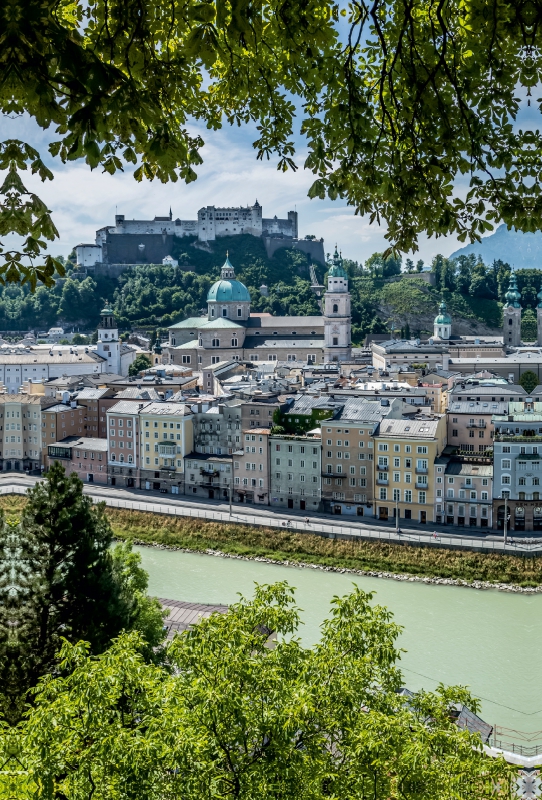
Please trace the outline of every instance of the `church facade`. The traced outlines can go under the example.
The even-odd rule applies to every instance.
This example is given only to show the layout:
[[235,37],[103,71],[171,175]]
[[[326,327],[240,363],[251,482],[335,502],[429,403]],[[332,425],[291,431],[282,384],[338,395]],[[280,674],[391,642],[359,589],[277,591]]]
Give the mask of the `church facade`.
[[207,296],[207,315],[203,317],[189,318],[170,327],[168,345],[162,349],[168,363],[186,365],[196,370],[224,361],[276,362],[280,361],[301,362],[309,364],[349,360],[351,356],[351,317],[348,278],[339,255],[336,250],[328,276],[328,287],[323,299],[324,314],[320,316],[279,317],[268,314],[251,313],[251,299],[247,287],[236,279],[234,269],[228,257],[222,268],[220,279],[213,284]]

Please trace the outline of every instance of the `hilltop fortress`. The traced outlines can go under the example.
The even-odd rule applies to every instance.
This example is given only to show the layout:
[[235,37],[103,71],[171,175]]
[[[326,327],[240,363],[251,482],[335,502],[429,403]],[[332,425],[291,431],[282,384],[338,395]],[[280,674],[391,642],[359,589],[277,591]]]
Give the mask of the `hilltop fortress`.
[[257,200],[253,206],[229,208],[205,207],[198,211],[197,220],[173,219],[172,210],[167,217],[156,217],[152,220],[128,220],[122,214],[115,215],[115,225],[102,227],[96,233],[95,244],[80,243],[75,248],[78,265],[85,268],[106,267],[105,272],[119,272],[127,265],[173,263],[171,255],[175,238],[194,237],[204,246],[220,237],[247,234],[262,238],[270,257],[278,248],[291,247],[301,250],[313,259],[324,263],[325,259],[323,244],[323,239],[298,239],[298,215],[296,211],[289,211],[286,219],[264,218],[262,207]]

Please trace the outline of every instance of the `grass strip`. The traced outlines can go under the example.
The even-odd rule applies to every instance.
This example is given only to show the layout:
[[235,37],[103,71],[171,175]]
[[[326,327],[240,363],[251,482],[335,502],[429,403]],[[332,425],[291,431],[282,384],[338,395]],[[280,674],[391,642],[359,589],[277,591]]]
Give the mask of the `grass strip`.
[[[515,584],[524,587],[535,587],[542,584],[542,557],[526,557],[440,548],[367,541],[350,541],[331,539],[312,534],[232,523],[214,522],[185,517],[174,517],[155,513],[134,511],[106,507],[106,513],[117,539],[129,539],[199,552],[211,549],[234,555],[269,558],[280,561],[299,562],[365,571],[390,572],[422,577]],[[0,497],[0,505],[9,516],[17,515],[23,508],[26,499],[16,494]]]

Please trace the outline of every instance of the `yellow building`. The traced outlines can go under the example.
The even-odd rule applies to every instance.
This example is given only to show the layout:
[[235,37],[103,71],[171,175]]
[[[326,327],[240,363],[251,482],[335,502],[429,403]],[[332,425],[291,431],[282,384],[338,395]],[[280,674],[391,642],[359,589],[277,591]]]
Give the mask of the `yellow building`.
[[444,415],[421,415],[413,419],[385,419],[381,422],[378,432],[374,438],[374,512],[376,517],[383,520],[395,517],[398,509],[399,518],[424,524],[434,522],[436,492],[434,462],[446,445],[446,419]]
[[152,402],[142,408],[139,413],[140,437],[140,456],[139,460],[141,489],[158,490],[174,494],[184,494],[184,457],[193,450],[193,414],[189,406],[183,403],[169,402]]

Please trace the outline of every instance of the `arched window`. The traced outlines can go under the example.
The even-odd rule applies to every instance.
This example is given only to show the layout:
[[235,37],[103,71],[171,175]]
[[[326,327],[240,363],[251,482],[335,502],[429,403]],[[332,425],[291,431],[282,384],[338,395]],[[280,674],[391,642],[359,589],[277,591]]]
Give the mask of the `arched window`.
[[124,455],[122,454],[120,454],[119,459],[120,462],[124,462]]
[[212,346],[214,347],[218,347],[220,346],[220,342],[218,338],[214,338],[213,340],[212,338]]
[[333,310],[332,308],[333,313],[338,313],[338,304],[333,304]]
[[116,456],[113,452],[111,455],[111,461],[115,461],[116,460]]
[[510,318],[509,317],[508,324],[511,325],[513,324],[513,320]]

